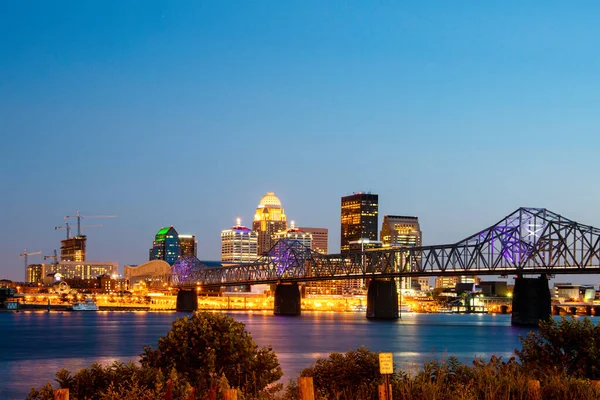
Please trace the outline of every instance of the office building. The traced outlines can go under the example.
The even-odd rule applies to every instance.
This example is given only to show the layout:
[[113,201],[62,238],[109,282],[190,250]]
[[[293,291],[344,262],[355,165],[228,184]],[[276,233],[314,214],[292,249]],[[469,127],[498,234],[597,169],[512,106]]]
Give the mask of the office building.
[[290,228],[273,234],[273,239],[275,243],[282,239],[287,239],[294,240],[300,243],[307,248],[312,249],[313,238],[311,234],[307,232],[305,232],[298,228],[296,229],[292,220]]
[[258,257],[258,232],[253,231],[246,227],[241,225],[241,219],[238,218],[234,227],[221,231],[221,260],[229,262],[240,262],[249,263],[255,261]]
[[82,262],[86,260],[86,241],[87,239],[85,235],[81,235],[65,239],[61,241],[60,256],[60,260],[65,261],[69,261]]
[[42,264],[31,264],[27,266],[27,275],[26,282],[37,283],[42,283],[45,275],[44,272],[44,265]]
[[[380,237],[383,247],[401,247],[405,248],[418,247],[422,247],[422,234],[417,216],[410,216],[385,215],[380,233]],[[408,279],[402,278],[398,286],[403,289],[417,289],[421,286],[419,282],[419,278]],[[411,260],[411,270],[418,270],[421,264],[421,257],[417,253]],[[404,265],[406,260],[401,259],[397,261]],[[398,254],[398,257],[403,257],[403,254]]]
[[43,283],[46,277],[51,274],[67,279],[94,279],[104,275],[115,276],[118,272],[118,262],[94,262],[86,261],[82,262],[70,261],[60,261],[59,263],[47,264],[38,264],[28,266],[28,282],[35,283]]
[[187,234],[179,234],[178,236],[180,244],[180,250],[181,256],[192,256],[197,257],[197,245],[198,241],[196,239],[195,235]]
[[172,266],[177,260],[181,254],[181,249],[179,236],[176,230],[172,227],[163,227],[156,233],[154,242],[153,243],[153,248],[150,249],[150,255],[149,260],[163,260]]
[[366,238],[374,243],[377,242],[378,216],[378,195],[369,193],[359,192],[341,198],[341,240],[340,245],[342,253],[353,251],[358,251],[374,247],[369,243],[365,243]]
[[280,201],[273,192],[269,192],[261,199],[257,208],[252,226],[252,231],[256,232],[258,236],[258,256],[262,255],[269,251],[274,244],[273,235],[276,233],[287,229],[287,222],[284,210]]
[[324,254],[328,254],[328,228],[300,227],[298,229],[304,232],[312,235],[312,245],[311,249],[319,253]]

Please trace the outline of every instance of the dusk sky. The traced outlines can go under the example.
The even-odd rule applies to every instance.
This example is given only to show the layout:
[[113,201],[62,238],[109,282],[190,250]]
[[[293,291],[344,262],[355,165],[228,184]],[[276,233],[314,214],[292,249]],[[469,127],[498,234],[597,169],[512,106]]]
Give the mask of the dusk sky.
[[[249,227],[261,196],[273,190],[297,226],[329,227],[329,252],[339,252],[340,197],[360,190],[379,194],[380,226],[385,214],[418,215],[425,245],[455,242],[494,223],[521,206],[543,207],[580,222],[600,227],[598,155],[600,148],[600,3],[596,1],[213,1],[0,1],[0,100],[2,233],[0,243],[0,278],[23,280],[23,249],[51,254],[66,232],[53,230],[68,215],[118,215],[116,219],[83,220],[85,225],[102,223],[104,227],[87,229],[89,261],[117,261],[119,266],[146,263],[155,232],[165,224],[198,237],[198,258],[212,261],[220,258],[220,231],[233,225],[237,216]],[[29,263],[42,263],[42,256],[31,256]]]

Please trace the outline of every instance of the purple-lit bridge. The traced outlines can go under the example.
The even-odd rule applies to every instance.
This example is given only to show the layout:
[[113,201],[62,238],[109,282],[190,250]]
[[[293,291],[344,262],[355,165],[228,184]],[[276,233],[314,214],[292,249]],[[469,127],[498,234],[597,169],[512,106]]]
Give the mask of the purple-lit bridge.
[[[233,267],[206,268],[202,267],[173,269],[172,284],[183,289],[201,286],[229,286],[268,283],[278,285],[282,292],[291,291],[294,298],[298,297],[298,314],[299,310],[299,296],[295,294],[298,282],[350,279],[370,279],[367,313],[368,317],[394,318],[398,316],[395,277],[411,277],[473,275],[517,275],[513,301],[513,323],[522,313],[526,324],[537,323],[539,316],[546,318],[545,306],[550,310],[549,290],[546,276],[560,274],[591,274],[600,273],[600,229],[575,222],[543,208],[520,208],[495,224],[459,242],[452,244],[417,247],[398,247],[339,254],[321,255],[293,240],[281,240],[266,254],[254,262]],[[523,278],[523,275],[541,275],[542,279]],[[541,298],[543,304],[533,304],[535,298]],[[533,311],[540,308],[544,310],[541,314]],[[377,310],[380,303],[391,307],[380,306]],[[393,294],[385,295],[388,290]]]

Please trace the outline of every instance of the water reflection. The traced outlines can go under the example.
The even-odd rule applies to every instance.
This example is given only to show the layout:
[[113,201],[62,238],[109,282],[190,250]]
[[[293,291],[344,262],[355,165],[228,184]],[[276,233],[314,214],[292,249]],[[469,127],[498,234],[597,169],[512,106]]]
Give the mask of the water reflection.
[[[416,370],[423,361],[453,355],[466,362],[476,357],[487,359],[494,354],[507,359],[519,345],[518,334],[524,335],[528,330],[510,326],[510,315],[403,314],[401,320],[376,322],[367,320],[361,313],[305,313],[299,317],[276,317],[267,312],[232,312],[231,316],[245,323],[253,338],[261,346],[271,345],[277,354],[285,374],[284,381],[298,376],[299,372],[320,357],[326,357],[332,351],[343,352],[363,346],[375,351],[393,352],[397,366],[410,371]],[[182,313],[138,313],[116,312],[86,313],[62,313],[23,312],[19,313],[0,313],[0,328],[4,334],[0,345],[0,373],[4,378],[0,383],[0,399],[24,398],[32,385],[40,388],[46,381],[53,381],[55,373],[62,368],[75,371],[96,361],[110,363],[117,359],[124,362],[137,359],[144,345],[156,345],[159,338],[167,333],[176,318],[186,315]]]

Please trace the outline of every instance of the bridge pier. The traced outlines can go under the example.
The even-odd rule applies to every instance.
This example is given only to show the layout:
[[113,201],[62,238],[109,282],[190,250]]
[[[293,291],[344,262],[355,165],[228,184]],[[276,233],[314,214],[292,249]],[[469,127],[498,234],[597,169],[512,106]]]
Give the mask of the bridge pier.
[[538,278],[525,278],[519,275],[515,280],[515,284],[512,303],[512,314],[511,321],[512,325],[531,326],[538,326],[540,320],[547,320],[551,318],[551,300],[547,277],[544,275]]
[[197,294],[195,290],[180,290],[177,295],[176,306],[176,311],[181,312],[187,312],[196,311],[198,308],[198,299]]
[[299,287],[297,283],[287,284],[289,283],[281,283],[276,286],[274,298],[274,315],[281,315],[296,316],[301,315],[301,299]]
[[395,319],[399,318],[398,294],[395,281],[394,279],[386,280],[374,279],[370,281],[367,294],[367,318],[372,319]]

